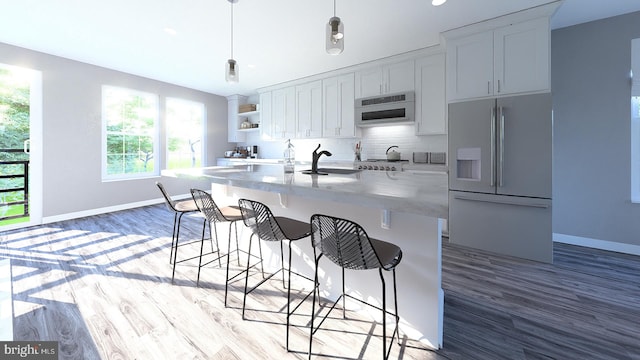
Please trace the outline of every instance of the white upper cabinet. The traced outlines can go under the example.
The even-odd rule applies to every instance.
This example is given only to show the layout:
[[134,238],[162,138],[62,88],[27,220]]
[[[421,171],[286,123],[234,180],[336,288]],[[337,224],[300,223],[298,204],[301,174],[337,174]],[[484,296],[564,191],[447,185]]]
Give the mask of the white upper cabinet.
[[322,118],[323,114],[322,107],[322,81],[320,80],[296,86],[295,88],[296,98],[296,113],[297,125],[296,138],[318,138],[322,136]]
[[550,90],[550,38],[549,21],[547,16],[465,36],[447,39],[447,97],[449,101],[492,96],[508,95],[518,93]]
[[494,86],[494,93],[499,94],[509,94],[534,91],[550,90],[550,36],[548,18],[542,18],[498,29],[494,33],[494,75],[497,82]]
[[414,60],[400,62],[358,71],[355,76],[355,98],[359,98],[379,95],[383,94],[392,93],[414,90]]
[[416,109],[415,113],[416,119],[416,135],[446,134],[447,130],[446,119],[445,73],[445,53],[440,53],[420,58],[415,61],[415,70],[416,76],[415,80],[416,104]]
[[455,39],[447,40],[446,66],[447,70],[447,96],[449,100],[479,97],[493,95],[493,90],[490,85],[493,81],[493,32],[486,32]]
[[260,131],[262,139],[268,140],[273,138],[272,106],[272,93],[269,91],[260,93],[259,97],[260,107]]
[[355,119],[354,115],[355,97],[354,74],[350,73],[344,75],[336,76],[322,80],[322,96],[324,119],[322,136],[327,138],[344,137],[355,137]]
[[295,87],[293,86],[283,88],[272,91],[272,135],[273,139],[287,139],[296,137],[296,115],[295,92]]

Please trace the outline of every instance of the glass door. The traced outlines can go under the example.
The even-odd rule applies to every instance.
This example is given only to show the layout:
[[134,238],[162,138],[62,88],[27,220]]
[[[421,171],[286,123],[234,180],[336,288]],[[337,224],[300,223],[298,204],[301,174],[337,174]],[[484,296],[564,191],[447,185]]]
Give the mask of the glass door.
[[39,72],[0,64],[0,226],[2,230],[37,224],[41,223],[41,205],[42,201],[41,190],[41,156],[33,156],[32,146],[33,136],[41,143],[41,86],[40,82],[41,76]]

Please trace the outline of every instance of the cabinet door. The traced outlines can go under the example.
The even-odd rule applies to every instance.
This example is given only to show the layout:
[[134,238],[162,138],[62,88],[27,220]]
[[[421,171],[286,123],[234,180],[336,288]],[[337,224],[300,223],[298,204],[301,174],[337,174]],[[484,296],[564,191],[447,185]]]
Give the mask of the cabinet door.
[[509,26],[495,30],[494,35],[494,68],[495,74],[494,91],[497,95],[546,90],[550,90],[550,42],[549,23],[546,17]]
[[272,109],[272,92],[265,92],[260,94],[260,127],[261,137],[266,140],[272,139],[273,137]]
[[324,116],[323,131],[322,137],[355,137],[355,120],[354,109],[355,105],[354,78],[354,74],[352,73],[323,80],[323,112]]
[[446,109],[445,86],[445,54],[442,53],[429,56],[416,60],[415,70],[416,72],[416,135],[442,134],[446,134]]
[[246,134],[239,131],[240,125],[238,113],[238,108],[240,101],[245,99],[244,97],[240,97],[236,95],[228,97],[228,142],[244,142],[246,138]]
[[383,84],[382,89],[383,93],[395,93],[414,90],[415,88],[414,61],[411,60],[388,65],[383,68]]
[[454,100],[473,98],[488,96],[493,95],[493,31],[476,34],[461,38],[451,39],[447,41],[447,57],[446,61],[447,81],[447,97],[449,101]]
[[274,139],[284,139],[295,138],[295,87],[287,87],[275,90],[272,93],[272,118],[273,130],[272,134]]
[[374,68],[362,70],[357,72],[355,76],[356,89],[355,90],[356,94],[356,98],[368,97],[373,96],[379,95],[383,93],[383,73],[381,67],[374,67]]
[[296,100],[297,138],[317,138],[322,136],[322,82],[321,80],[305,84],[296,86]]

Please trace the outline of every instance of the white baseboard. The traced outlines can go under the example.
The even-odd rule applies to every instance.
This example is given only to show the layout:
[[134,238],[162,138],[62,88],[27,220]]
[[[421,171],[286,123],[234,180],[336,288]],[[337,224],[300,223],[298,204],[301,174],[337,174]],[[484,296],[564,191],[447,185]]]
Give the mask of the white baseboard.
[[[158,204],[164,202],[163,198],[156,199],[124,204],[113,206],[94,209],[83,211],[64,214],[56,215],[55,216],[43,217],[42,224],[46,224],[56,222],[97,215],[112,212],[131,209],[146,206]],[[176,198],[180,198],[177,195]]]
[[587,247],[604,250],[634,255],[640,255],[640,245],[627,244],[623,243],[609,241],[589,238],[570,235],[555,233],[553,233],[553,241],[556,242]]

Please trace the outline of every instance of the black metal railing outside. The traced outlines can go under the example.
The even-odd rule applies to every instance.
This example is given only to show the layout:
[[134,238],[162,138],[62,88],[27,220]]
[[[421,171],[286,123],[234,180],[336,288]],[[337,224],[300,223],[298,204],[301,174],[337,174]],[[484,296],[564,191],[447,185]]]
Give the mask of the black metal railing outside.
[[[18,205],[23,205],[23,214],[16,214],[8,216],[0,216],[0,220],[5,220],[29,216],[29,208],[28,204],[29,196],[29,190],[28,186],[29,182],[29,160],[24,160],[22,161],[0,161],[0,179],[16,179],[23,178],[23,185],[16,187],[4,187],[0,188],[0,194],[15,192],[23,192],[23,199],[18,201],[0,202],[0,207],[6,207]],[[8,173],[3,170],[5,169],[15,167],[15,165],[22,165],[22,173]]]

